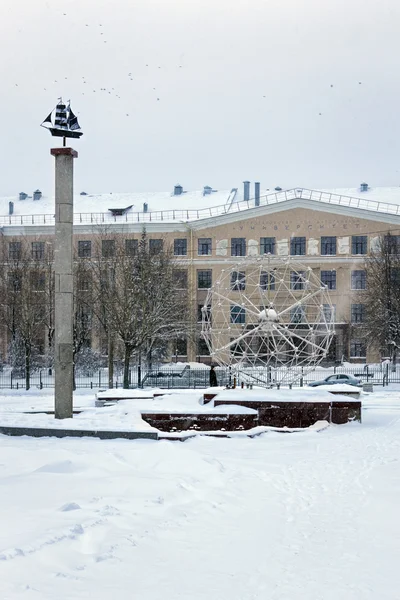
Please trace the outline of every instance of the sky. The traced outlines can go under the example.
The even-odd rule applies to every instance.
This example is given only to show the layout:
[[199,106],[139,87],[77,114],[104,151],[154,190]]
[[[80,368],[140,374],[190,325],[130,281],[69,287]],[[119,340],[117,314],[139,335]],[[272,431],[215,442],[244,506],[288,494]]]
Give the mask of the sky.
[[260,181],[263,190],[272,186],[320,188],[357,186],[364,180],[373,186],[400,185],[399,136],[400,56],[400,2],[392,0],[138,0],[1,0],[0,57],[2,131],[0,149],[0,196],[13,195],[38,188],[51,195],[55,183],[50,148],[61,144],[39,125],[55,105],[59,96],[70,100],[85,135],[72,143],[80,156],[75,162],[75,191],[87,193],[169,191],[178,182],[190,191],[208,185],[220,190],[240,186],[243,180]]

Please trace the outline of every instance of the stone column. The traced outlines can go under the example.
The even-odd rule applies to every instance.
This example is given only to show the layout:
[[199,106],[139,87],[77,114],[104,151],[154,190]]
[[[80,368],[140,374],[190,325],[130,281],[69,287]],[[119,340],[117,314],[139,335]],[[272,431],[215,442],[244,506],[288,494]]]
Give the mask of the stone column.
[[55,419],[72,418],[73,414],[73,160],[79,155],[72,148],[62,147],[51,149],[51,153],[55,158],[55,264],[54,268],[55,272]]

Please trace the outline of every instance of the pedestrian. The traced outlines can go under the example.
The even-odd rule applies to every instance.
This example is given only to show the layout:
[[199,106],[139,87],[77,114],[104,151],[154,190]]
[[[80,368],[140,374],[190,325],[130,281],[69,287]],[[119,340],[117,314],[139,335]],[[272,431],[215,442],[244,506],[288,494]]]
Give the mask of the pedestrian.
[[217,377],[214,365],[211,365],[210,374],[209,379],[210,387],[216,387],[218,386]]

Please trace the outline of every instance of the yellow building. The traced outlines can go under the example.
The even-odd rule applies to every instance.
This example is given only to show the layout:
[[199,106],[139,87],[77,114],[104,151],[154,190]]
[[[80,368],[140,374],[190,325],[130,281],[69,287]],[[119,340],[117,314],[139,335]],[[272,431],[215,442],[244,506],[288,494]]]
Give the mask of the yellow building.
[[[353,190],[316,191],[302,188],[286,190],[276,189],[261,191],[257,182],[252,190],[249,181],[243,187],[221,192],[207,186],[200,192],[187,192],[178,184],[171,193],[136,194],[76,195],[74,203],[74,232],[78,256],[90,257],[93,236],[104,231],[104,252],[110,251],[110,238],[116,236],[127,239],[126,245],[134,245],[145,228],[154,252],[161,243],[169,243],[182,270],[180,285],[188,286],[193,330],[197,332],[197,341],[180,341],[171,348],[171,353],[188,360],[208,360],[206,346],[200,336],[199,320],[208,289],[227,267],[247,257],[261,257],[269,253],[281,257],[290,256],[313,269],[328,288],[334,309],[336,335],[330,349],[330,358],[335,361],[345,357],[349,360],[375,360],[379,358],[357,336],[357,326],[363,318],[362,292],[366,285],[364,265],[366,257],[381,235],[389,232],[398,233],[400,229],[400,188],[371,188],[364,184]],[[0,223],[3,239],[9,246],[10,258],[20,235],[31,239],[32,254],[44,252],[54,232],[54,200],[40,196],[37,189],[35,197],[5,198],[0,201]]]

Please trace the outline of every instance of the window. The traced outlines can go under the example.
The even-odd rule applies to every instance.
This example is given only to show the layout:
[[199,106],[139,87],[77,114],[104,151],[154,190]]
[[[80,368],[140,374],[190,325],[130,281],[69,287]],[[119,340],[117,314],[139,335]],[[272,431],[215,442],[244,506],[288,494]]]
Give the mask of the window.
[[125,254],[130,257],[135,256],[138,254],[138,240],[136,239],[126,239],[125,242]]
[[22,287],[22,274],[19,272],[9,272],[8,275],[8,287],[11,292],[17,292],[21,291]]
[[231,305],[230,312],[230,322],[236,324],[244,324],[245,322],[245,308],[242,307],[237,305]]
[[363,304],[352,304],[351,307],[351,322],[356,324],[357,323],[363,323],[364,321],[365,309],[365,305]]
[[246,348],[245,343],[241,340],[236,342],[234,338],[231,338],[230,341],[231,344],[230,351],[231,356],[238,357],[242,357],[244,356],[246,352]]
[[115,270],[112,268],[104,268],[101,270],[100,277],[100,286],[102,291],[104,292],[108,292],[114,288],[115,278]]
[[305,310],[303,306],[296,306],[291,309],[290,316],[291,323],[295,324],[304,323],[305,321]]
[[181,269],[174,269],[172,273],[172,275],[173,281],[177,289],[186,289],[188,285],[188,277],[187,270]]
[[352,236],[352,254],[355,255],[363,255],[367,254],[367,240],[368,240],[367,236]]
[[336,236],[322,236],[321,239],[321,255],[336,255]]
[[400,254],[400,236],[398,235],[392,235],[390,234],[385,236],[385,249],[387,249],[387,252],[391,254]]
[[397,289],[400,284],[400,269],[397,267],[393,267],[390,271],[390,279],[391,283],[397,287]]
[[186,356],[187,354],[187,339],[185,338],[177,338],[175,341],[174,355],[177,356]]
[[33,346],[39,355],[44,355],[45,351],[45,341],[44,332],[42,335],[38,334],[35,337],[33,341]]
[[43,242],[32,242],[31,249],[31,251],[32,259],[36,260],[40,260],[44,258],[44,253],[45,243]]
[[356,340],[351,340],[350,345],[350,356],[353,358],[365,358],[366,356],[366,346],[364,342]]
[[115,240],[102,240],[102,257],[105,258],[110,258],[114,256],[115,254]]
[[245,256],[246,254],[246,238],[232,238],[231,241],[231,256]]
[[264,237],[260,238],[260,254],[275,254],[275,238],[273,237]]
[[203,338],[199,338],[197,344],[197,352],[198,356],[209,356],[210,354],[209,348],[208,348],[207,344]]
[[199,238],[198,241],[198,255],[211,255],[212,253],[212,242],[211,238]]
[[78,307],[78,308],[76,317],[81,329],[83,330],[87,330],[91,328],[92,322],[92,312],[91,308],[86,306],[87,305],[82,305]]
[[9,242],[9,259],[12,260],[16,260],[21,258],[21,242],[16,241],[18,242]]
[[207,322],[211,324],[211,306],[209,305],[205,306],[207,305],[198,304],[197,319],[198,322],[202,322],[203,318],[203,314]]
[[300,272],[291,271],[290,276],[291,289],[296,291],[300,290],[304,290],[305,286],[304,272]]
[[161,239],[150,239],[149,242],[149,254],[152,255],[156,255],[161,253],[163,249],[163,240]]
[[207,289],[211,287],[212,283],[212,270],[198,270],[197,273],[197,285],[198,289]]
[[91,241],[78,241],[78,257],[81,258],[87,258],[91,257]]
[[33,271],[30,273],[30,277],[31,289],[34,291],[44,291],[45,289],[46,278],[45,277],[45,273],[40,271]]
[[174,239],[174,255],[177,256],[186,256],[187,254],[187,239],[183,238],[177,238],[179,239]]
[[273,273],[265,272],[261,272],[260,277],[260,288],[264,291],[271,290],[275,290],[275,274]]
[[304,237],[292,237],[291,240],[291,255],[305,255],[306,253],[306,238]]
[[323,319],[328,323],[334,323],[336,319],[336,305],[323,304]]
[[86,292],[90,291],[92,282],[92,278],[91,273],[87,272],[80,272],[79,274],[78,272],[77,283],[77,288],[79,291]]
[[321,284],[326,285],[329,290],[336,290],[336,270],[321,270]]
[[243,272],[239,272],[233,271],[231,274],[231,290],[235,291],[244,290],[245,290],[246,285],[245,280],[245,273]]
[[355,270],[351,272],[351,289],[354,290],[365,290],[366,288],[366,271],[364,270]]

